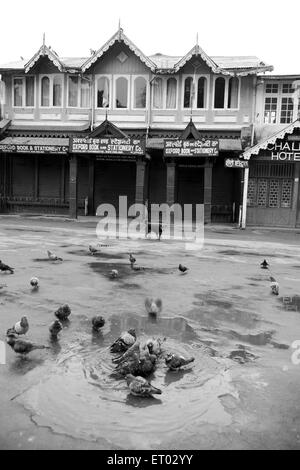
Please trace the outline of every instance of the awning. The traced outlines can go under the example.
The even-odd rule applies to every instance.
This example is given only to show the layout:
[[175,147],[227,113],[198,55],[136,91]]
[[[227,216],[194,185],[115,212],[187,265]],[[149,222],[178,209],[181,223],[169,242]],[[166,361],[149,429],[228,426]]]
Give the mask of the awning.
[[21,137],[8,137],[0,141],[0,153],[19,153],[42,154],[67,154],[69,150],[69,138],[43,138]]
[[[235,151],[242,152],[241,140],[239,139],[219,139],[219,151]],[[164,147],[164,138],[148,138],[146,144],[146,148],[149,149],[163,149]]]
[[4,119],[0,121],[0,134],[1,134],[10,126],[11,122],[12,121],[8,119]]

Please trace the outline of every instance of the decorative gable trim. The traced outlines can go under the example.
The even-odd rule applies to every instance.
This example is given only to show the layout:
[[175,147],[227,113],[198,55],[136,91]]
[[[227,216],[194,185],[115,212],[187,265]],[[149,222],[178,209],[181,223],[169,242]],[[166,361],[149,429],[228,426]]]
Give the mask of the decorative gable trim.
[[216,63],[205,53],[201,47],[197,44],[178,62],[175,64],[174,69],[175,73],[176,73],[194,56],[200,56],[202,59],[212,71],[214,73],[221,73],[225,75],[233,75],[232,73],[218,67]]
[[63,72],[64,68],[63,64],[62,63],[56,53],[50,49],[45,45],[42,45],[39,50],[25,65],[25,73],[28,73],[38,61],[41,57],[48,57],[51,62],[57,67],[60,72]]

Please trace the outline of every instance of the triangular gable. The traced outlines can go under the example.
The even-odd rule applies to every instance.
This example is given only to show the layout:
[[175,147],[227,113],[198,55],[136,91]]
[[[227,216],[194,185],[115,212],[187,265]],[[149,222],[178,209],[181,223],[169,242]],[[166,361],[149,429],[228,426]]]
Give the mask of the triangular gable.
[[244,160],[249,160],[251,156],[256,155],[258,155],[261,150],[266,150],[269,144],[275,144],[278,139],[284,139],[287,134],[292,134],[294,131],[294,129],[300,128],[300,122],[298,118],[297,120],[290,124],[282,130],[271,135],[271,136],[259,143],[245,151],[240,157],[246,159]]
[[219,68],[217,64],[203,51],[201,47],[197,44],[178,62],[175,64],[174,69],[175,73],[177,73],[192,57],[196,56],[200,56],[201,58],[212,71],[214,73],[221,73],[227,75],[232,75],[231,73]]
[[119,128],[109,121],[108,122],[107,117],[101,124],[94,129],[92,133],[88,136],[92,138],[97,137],[105,137],[110,136],[118,138],[128,138],[127,134],[120,130]]
[[85,62],[82,66],[82,72],[84,72],[104,54],[111,47],[117,42],[124,42],[145,65],[150,68],[153,73],[156,68],[155,64],[137,48],[123,32],[122,28],[118,28],[120,29],[114,34],[110,40],[109,40],[97,51],[88,59]]
[[181,135],[181,139],[187,140],[191,137],[196,140],[198,140],[202,138],[201,134],[200,133],[196,128],[191,117],[190,121]]
[[63,71],[64,67],[62,63],[56,53],[50,49],[50,48],[43,44],[38,51],[25,65],[25,73],[28,73],[32,68],[38,61],[40,58],[44,57],[48,57],[48,58],[58,69],[61,73]]

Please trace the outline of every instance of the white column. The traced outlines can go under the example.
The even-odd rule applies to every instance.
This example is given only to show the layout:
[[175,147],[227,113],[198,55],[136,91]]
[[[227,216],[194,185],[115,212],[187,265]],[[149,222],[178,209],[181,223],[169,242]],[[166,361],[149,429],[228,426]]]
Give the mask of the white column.
[[242,217],[241,228],[244,229],[246,228],[246,224],[247,204],[248,187],[249,175],[249,168],[245,168],[244,170],[244,174],[243,193],[242,214]]

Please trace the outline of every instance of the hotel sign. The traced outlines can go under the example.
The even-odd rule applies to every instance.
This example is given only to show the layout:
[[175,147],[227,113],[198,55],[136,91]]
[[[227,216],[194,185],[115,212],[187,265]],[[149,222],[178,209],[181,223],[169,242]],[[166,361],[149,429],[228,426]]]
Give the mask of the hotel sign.
[[41,145],[19,144],[0,144],[0,152],[7,153],[16,153],[51,154],[67,154],[69,150],[69,146],[55,145]]
[[268,144],[267,150],[270,152],[272,161],[285,161],[285,162],[289,161],[293,162],[300,161],[300,141],[283,141],[273,144]]
[[91,154],[114,155],[130,155],[141,156],[145,155],[145,141],[138,139],[127,138],[123,139],[115,138],[70,138],[70,153],[87,153]]
[[215,139],[192,140],[170,139],[165,139],[164,144],[164,156],[167,157],[214,157],[219,155],[219,141]]
[[230,168],[240,168],[238,169],[248,168],[249,166],[248,161],[244,160],[228,158],[226,159],[225,160],[225,167]]

